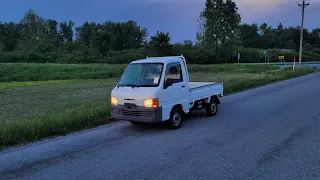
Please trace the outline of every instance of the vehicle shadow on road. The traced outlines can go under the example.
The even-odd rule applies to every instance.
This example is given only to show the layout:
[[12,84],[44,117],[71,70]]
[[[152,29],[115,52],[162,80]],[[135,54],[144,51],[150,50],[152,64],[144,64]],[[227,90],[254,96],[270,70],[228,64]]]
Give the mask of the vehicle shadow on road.
[[[123,125],[121,129],[124,132],[138,133],[142,132],[147,133],[152,133],[161,132],[170,131],[170,129],[167,124],[167,122],[153,123],[152,124],[146,123],[136,124],[132,124],[129,122],[123,121],[125,122],[122,122]],[[201,110],[199,111],[193,111],[186,115],[185,116],[183,123],[181,127],[181,128],[188,127],[192,126],[199,123],[200,122],[205,121],[210,117],[207,117],[205,111]]]

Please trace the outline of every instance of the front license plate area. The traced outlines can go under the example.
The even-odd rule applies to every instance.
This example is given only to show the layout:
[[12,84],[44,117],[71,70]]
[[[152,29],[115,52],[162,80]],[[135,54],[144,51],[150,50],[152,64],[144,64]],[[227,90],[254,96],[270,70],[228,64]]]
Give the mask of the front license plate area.
[[124,105],[127,109],[131,110],[136,108],[136,105],[132,103],[124,103]]

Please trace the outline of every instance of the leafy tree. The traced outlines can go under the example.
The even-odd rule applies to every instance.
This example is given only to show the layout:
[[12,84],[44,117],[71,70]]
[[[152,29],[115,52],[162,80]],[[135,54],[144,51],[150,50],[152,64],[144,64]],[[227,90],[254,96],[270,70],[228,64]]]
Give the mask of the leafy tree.
[[205,33],[205,28],[206,20],[204,15],[204,11],[202,11],[201,13],[200,11],[200,16],[199,16],[197,29],[196,38],[196,45],[199,46],[203,46],[205,43],[204,35]]
[[26,12],[25,15],[21,21],[22,27],[22,34],[25,40],[29,40],[34,41],[38,40],[43,37],[44,37],[46,28],[45,27],[45,20],[42,18],[32,10],[30,10]]
[[0,42],[4,43],[3,44],[3,47],[4,51],[14,51],[17,46],[17,38],[18,40],[21,36],[20,28],[22,28],[17,24],[16,24],[13,22],[8,22],[10,23],[1,24],[0,27]]
[[16,48],[17,44],[17,40],[11,37],[5,37],[4,40],[4,51],[12,51]]
[[121,27],[122,28],[123,42],[124,42],[123,47],[125,49],[135,49],[141,47],[142,42],[144,41],[147,35],[147,29],[145,28],[141,29],[137,24],[135,21],[128,21],[127,23],[123,23]]
[[152,36],[151,37],[150,45],[155,51],[156,56],[162,56],[167,55],[172,53],[172,45],[171,47],[170,42],[171,38],[168,32],[166,33],[157,31],[156,35]]
[[4,37],[5,37],[5,24],[4,24],[0,22],[0,42],[2,42]]
[[285,41],[283,46],[282,47],[282,48],[287,49],[296,49],[297,45],[295,43],[293,39],[288,39],[290,40]]
[[[299,50],[300,38],[300,27],[290,27],[285,29],[283,35],[285,44],[288,44],[288,41],[293,43],[295,45],[294,48],[295,50]],[[307,29],[304,29],[304,43],[308,43],[310,41],[309,34]]]
[[306,43],[305,45],[304,43],[303,50],[306,51],[312,51],[313,49],[312,45],[310,43]]
[[263,23],[260,27],[260,33],[261,39],[260,37],[261,43],[261,47],[259,48],[267,49],[271,49],[275,47],[276,43],[276,35],[274,31],[271,26],[269,26],[265,23]]
[[283,48],[284,44],[283,39],[284,28],[282,24],[280,22],[279,24],[275,30],[276,39],[275,40],[275,46],[278,48]]
[[203,32],[202,36],[203,36],[205,42],[210,44],[214,44],[218,45],[220,43],[224,43],[230,38],[234,37],[235,30],[237,29],[240,23],[241,19],[240,15],[237,11],[238,9],[236,5],[233,1],[229,0],[224,1],[222,0],[206,0],[205,5],[205,9],[200,15],[200,19],[202,20]]
[[[139,59],[148,56],[162,56],[183,54],[188,60],[188,62],[201,64],[216,63],[228,63],[237,62],[237,53],[241,53],[241,62],[264,62],[263,48],[273,49],[267,54],[271,61],[278,61],[278,56],[283,55],[290,60],[298,56],[299,45],[300,41],[300,27],[284,27],[280,22],[277,27],[272,27],[265,23],[259,24],[240,24],[240,16],[237,12],[236,4],[230,0],[206,0],[205,9],[200,13],[197,36],[195,44],[190,40],[183,41],[179,43],[170,44],[171,38],[169,34],[159,31],[149,39],[147,39],[148,33],[147,28],[139,26],[137,22],[130,20],[126,22],[122,22],[106,21],[101,24],[93,22],[86,22],[79,26],[74,28],[74,23],[71,21],[59,22],[53,19],[45,19],[41,17],[32,10],[28,10],[20,22],[0,22],[0,62],[38,62],[73,63],[127,63],[134,59]],[[304,43],[303,47],[305,60],[320,60],[320,28],[316,28],[310,32],[304,28]],[[297,50],[287,52],[279,49],[292,49]],[[73,42],[74,32],[77,39]]]
[[190,48],[190,50],[193,46],[193,42],[190,40],[186,40],[184,41],[183,42],[183,46],[187,48]]
[[[228,49],[233,49],[233,43],[230,43],[230,41],[235,42],[236,34],[240,24],[241,19],[240,15],[237,11],[238,9],[235,3],[231,0],[206,0],[205,4],[205,8],[200,14],[200,22],[202,27],[198,28],[201,30],[198,34],[198,40],[200,40],[202,44],[207,44],[215,48],[216,57],[216,61],[219,61],[219,48]],[[229,48],[225,46],[230,45]]]
[[76,36],[77,40],[83,41],[86,45],[88,45],[92,42],[93,36],[94,34],[98,32],[98,27],[96,23],[92,23],[86,22],[80,27],[77,27],[76,30]]
[[70,21],[68,22],[64,22],[60,23],[60,27],[59,31],[60,37],[62,42],[72,42],[73,40],[73,30],[74,22]]
[[148,34],[146,28],[141,28],[140,25],[139,27],[135,21],[129,21],[125,23],[117,23],[113,31],[115,36],[114,43],[114,50],[133,49],[139,48],[145,41],[146,43],[146,38]]
[[238,35],[241,42],[244,47],[260,47],[260,35],[258,33],[259,29],[257,24],[241,24],[239,28],[239,33]]
[[58,28],[57,30],[58,22],[55,20],[50,19],[46,21],[46,32],[49,39],[57,39],[58,37]]
[[115,40],[113,46],[115,51],[116,50],[123,50],[124,48],[123,43],[124,45],[123,33],[124,35],[121,25],[121,23],[117,23],[115,29]]
[[113,34],[109,32],[104,31],[102,32],[98,32],[93,35],[93,47],[97,49],[102,55],[106,56],[108,53],[112,48],[112,43],[114,40],[114,36]]
[[195,55],[193,55],[196,49],[196,47],[194,46],[192,41],[190,40],[187,40],[183,41],[183,43],[176,43],[172,45],[172,48],[173,54],[178,55],[183,54],[188,60],[188,62],[192,61],[194,56]]
[[315,47],[319,48],[320,46],[320,28],[315,28],[317,29],[313,29],[310,35],[311,41],[309,42],[315,46],[313,47]]

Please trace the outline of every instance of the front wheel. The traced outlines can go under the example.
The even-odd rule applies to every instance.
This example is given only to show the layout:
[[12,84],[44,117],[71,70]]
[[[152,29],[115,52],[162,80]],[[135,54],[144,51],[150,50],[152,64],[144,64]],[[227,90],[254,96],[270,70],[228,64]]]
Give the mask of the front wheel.
[[213,97],[210,101],[210,102],[206,108],[206,110],[207,116],[211,117],[216,115],[218,110],[218,101],[214,98]]
[[170,116],[170,118],[168,122],[169,126],[172,130],[178,129],[180,128],[184,117],[183,117],[184,115],[181,109],[179,108],[175,108],[171,111]]

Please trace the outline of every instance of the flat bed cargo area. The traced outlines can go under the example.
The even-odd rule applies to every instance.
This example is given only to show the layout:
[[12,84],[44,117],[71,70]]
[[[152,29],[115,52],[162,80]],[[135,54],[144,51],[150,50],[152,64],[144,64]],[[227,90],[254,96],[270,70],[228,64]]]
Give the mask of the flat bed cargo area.
[[189,82],[188,85],[189,85],[190,101],[194,101],[209,97],[213,95],[216,95],[223,96],[223,83],[221,82]]

